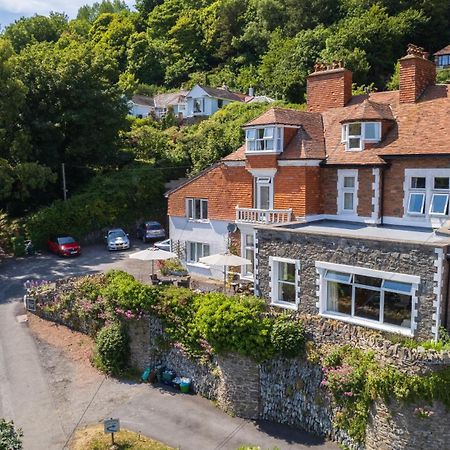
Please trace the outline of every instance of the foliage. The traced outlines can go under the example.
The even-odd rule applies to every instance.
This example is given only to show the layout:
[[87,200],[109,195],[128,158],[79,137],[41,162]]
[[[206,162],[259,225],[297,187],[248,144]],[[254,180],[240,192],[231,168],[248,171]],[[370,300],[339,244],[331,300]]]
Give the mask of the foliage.
[[12,248],[12,244],[11,239],[18,234],[19,230],[19,225],[17,221],[10,218],[7,214],[0,210],[0,250],[8,251]]
[[125,226],[133,223],[140,216],[158,213],[162,214],[162,196],[163,186],[161,174],[154,169],[143,166],[133,166],[122,170],[99,175],[89,182],[83,191],[70,197],[67,201],[56,201],[52,205],[29,216],[25,222],[26,229],[33,242],[38,246],[43,246],[50,234],[67,233],[82,238],[95,231],[112,226]]
[[270,357],[272,353],[270,342],[271,320],[264,316],[265,304],[263,300],[252,297],[228,297],[223,294],[212,293],[201,296],[197,301],[198,308],[195,319],[195,326],[216,353],[233,352],[260,360]]
[[21,439],[23,434],[21,429],[15,429],[13,421],[6,421],[3,417],[0,421],[0,449],[9,450],[20,450],[23,448]]
[[423,376],[419,375],[408,375],[393,367],[380,367],[375,360],[373,352],[367,352],[347,346],[334,349],[324,360],[324,378],[321,385],[329,390],[340,410],[336,416],[336,425],[348,432],[351,437],[360,442],[364,442],[370,407],[376,398],[382,398],[386,403],[394,399],[409,402],[420,400],[431,402],[438,400],[448,407],[450,406],[450,393],[448,388],[450,381],[450,369],[446,368]]
[[281,314],[274,319],[272,327],[270,339],[275,353],[290,358],[299,356],[304,353],[306,340],[303,328],[301,324],[295,318],[288,314]]
[[127,335],[122,324],[118,323],[113,323],[102,328],[98,333],[96,339],[96,362],[102,370],[114,375],[118,375],[122,373],[127,366],[129,352],[128,339]]
[[163,275],[168,275],[172,273],[187,275],[188,272],[186,270],[179,260],[177,258],[173,258],[168,260],[162,261],[160,263],[159,269]]

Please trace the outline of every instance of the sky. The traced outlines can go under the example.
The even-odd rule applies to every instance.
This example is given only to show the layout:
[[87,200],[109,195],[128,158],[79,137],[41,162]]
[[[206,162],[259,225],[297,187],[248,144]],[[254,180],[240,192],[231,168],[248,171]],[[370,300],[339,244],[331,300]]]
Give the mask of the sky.
[[[79,7],[88,4],[92,4],[96,0],[0,0],[0,24],[1,28],[23,16],[31,16],[35,14],[39,14],[48,15],[49,11],[64,12],[71,18],[75,17]],[[124,0],[130,6],[134,5],[134,0]]]

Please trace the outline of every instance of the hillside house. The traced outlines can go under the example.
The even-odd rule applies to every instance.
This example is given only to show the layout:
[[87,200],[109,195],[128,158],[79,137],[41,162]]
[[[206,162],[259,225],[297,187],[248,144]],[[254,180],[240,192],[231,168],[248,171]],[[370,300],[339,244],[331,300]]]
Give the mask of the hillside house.
[[186,96],[189,91],[181,90],[174,92],[155,95],[154,100],[154,107],[153,111],[156,118],[160,119],[166,116],[170,109],[176,117],[185,118],[187,109]]
[[154,110],[154,102],[153,98],[147,96],[139,95],[134,95],[128,103],[130,116],[131,115],[138,118],[144,118],[149,116],[151,111]]
[[[410,45],[406,56],[400,59],[400,87],[398,91],[378,92],[352,97],[352,73],[339,64],[328,66],[318,63],[307,81],[307,111],[273,108],[245,125],[245,145],[168,194],[168,209],[171,240],[189,270],[198,274],[220,278],[220,269],[199,264],[199,257],[226,250],[231,240],[233,249],[253,263],[240,269],[242,278],[254,279],[256,292],[276,307],[296,310],[412,337],[437,338],[440,325],[447,326],[449,311],[448,305],[450,158],[450,110],[449,85],[435,85],[436,67],[421,48]],[[229,236],[229,223],[235,224],[238,230]]]
[[189,92],[186,96],[187,106],[187,113],[186,117],[209,117],[224,106],[232,102],[244,102],[253,98],[243,94],[230,91],[227,87],[219,88],[214,88],[196,84]]
[[450,67],[450,45],[447,45],[447,46],[440,50],[435,53],[434,54],[435,62],[437,69],[449,69]]

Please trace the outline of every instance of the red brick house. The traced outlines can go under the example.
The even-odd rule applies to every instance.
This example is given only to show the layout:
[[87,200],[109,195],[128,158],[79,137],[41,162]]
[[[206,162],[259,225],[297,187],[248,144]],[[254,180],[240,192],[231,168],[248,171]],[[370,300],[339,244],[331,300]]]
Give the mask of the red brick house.
[[352,73],[339,65],[327,66],[317,64],[307,83],[307,111],[273,108],[245,125],[246,141],[242,147],[202,173],[169,193],[170,236],[189,269],[210,276],[220,276],[219,272],[198,262],[201,256],[225,250],[229,243],[230,222],[238,228],[230,238],[235,250],[253,261],[252,265],[242,268],[242,276],[255,279],[256,290],[274,305],[411,336],[437,337],[440,324],[446,325],[448,312],[448,230],[450,183],[450,100],[447,85],[435,85],[436,67],[423,50],[409,45],[407,55],[400,59],[400,90],[351,97]]

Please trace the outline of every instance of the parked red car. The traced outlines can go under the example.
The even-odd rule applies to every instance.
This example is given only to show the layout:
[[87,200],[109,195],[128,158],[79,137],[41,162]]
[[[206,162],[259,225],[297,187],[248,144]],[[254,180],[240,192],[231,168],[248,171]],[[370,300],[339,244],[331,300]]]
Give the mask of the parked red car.
[[60,235],[56,236],[51,236],[47,243],[47,247],[49,251],[62,256],[77,256],[81,254],[81,249],[80,245],[73,237],[66,235]]

